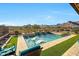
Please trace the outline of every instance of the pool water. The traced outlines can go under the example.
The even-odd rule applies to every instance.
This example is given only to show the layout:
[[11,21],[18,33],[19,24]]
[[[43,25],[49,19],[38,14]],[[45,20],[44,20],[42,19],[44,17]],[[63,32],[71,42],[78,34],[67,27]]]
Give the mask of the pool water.
[[45,34],[47,35],[43,35],[32,37],[33,38],[28,37],[30,38],[25,38],[24,36],[24,38],[29,48],[39,45],[43,43],[47,43],[48,42],[53,41],[62,37],[63,36],[52,34]]
[[46,34],[48,35],[43,35],[40,37],[38,37],[43,39],[47,42],[49,42],[55,40],[59,38],[61,38],[61,36],[59,35],[54,35]]

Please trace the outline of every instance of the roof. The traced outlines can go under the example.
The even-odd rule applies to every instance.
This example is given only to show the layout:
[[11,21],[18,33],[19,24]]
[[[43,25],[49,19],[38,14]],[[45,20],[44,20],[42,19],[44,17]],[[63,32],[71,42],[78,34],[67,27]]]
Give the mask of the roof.
[[79,3],[70,3],[70,4],[74,9],[77,13],[79,16]]

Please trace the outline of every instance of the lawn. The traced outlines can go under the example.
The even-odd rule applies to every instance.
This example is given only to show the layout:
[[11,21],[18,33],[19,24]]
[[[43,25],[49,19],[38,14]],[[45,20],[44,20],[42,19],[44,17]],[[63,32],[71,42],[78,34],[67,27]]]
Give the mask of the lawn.
[[45,50],[41,52],[41,56],[60,56],[64,54],[64,52],[66,52],[78,39],[79,41],[79,35],[76,36],[71,38],[63,42],[61,42],[61,43],[54,46]]
[[8,48],[14,46],[18,45],[17,44],[17,40],[18,36],[13,36],[4,48]]

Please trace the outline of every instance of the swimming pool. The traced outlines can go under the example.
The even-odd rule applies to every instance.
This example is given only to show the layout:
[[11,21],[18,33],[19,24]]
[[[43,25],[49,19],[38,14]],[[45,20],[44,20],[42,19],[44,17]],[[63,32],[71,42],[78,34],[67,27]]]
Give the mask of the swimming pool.
[[34,37],[29,37],[27,39],[25,35],[24,38],[29,48],[42,44],[52,41],[53,41],[62,37],[62,36],[54,34],[45,34],[47,35],[42,35],[38,36],[38,35]]

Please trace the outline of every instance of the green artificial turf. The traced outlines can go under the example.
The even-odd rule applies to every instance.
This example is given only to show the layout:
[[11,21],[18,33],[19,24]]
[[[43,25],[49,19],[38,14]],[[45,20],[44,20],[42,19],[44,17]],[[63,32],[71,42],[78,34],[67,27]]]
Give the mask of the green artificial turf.
[[17,40],[18,36],[13,36],[4,48],[8,48],[14,46],[18,45],[17,44]]
[[61,42],[61,43],[47,49],[41,52],[41,56],[60,56],[64,54],[64,52],[66,52],[78,39],[79,41],[79,35],[76,36],[71,38],[63,42]]

